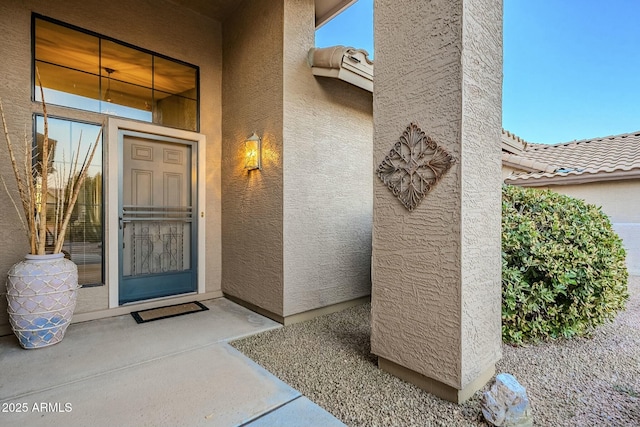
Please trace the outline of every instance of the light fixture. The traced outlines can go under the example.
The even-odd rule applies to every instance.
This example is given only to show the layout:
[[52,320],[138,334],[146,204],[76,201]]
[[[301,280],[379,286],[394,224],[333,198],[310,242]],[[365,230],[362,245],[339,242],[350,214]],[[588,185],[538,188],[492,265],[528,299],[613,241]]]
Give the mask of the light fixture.
[[245,140],[245,169],[252,170],[261,169],[261,139],[254,131],[253,134]]
[[107,89],[105,93],[104,99],[108,102],[112,102],[111,94],[110,83],[111,74],[116,71],[114,69],[105,67],[104,70],[107,72],[108,76],[108,80]]

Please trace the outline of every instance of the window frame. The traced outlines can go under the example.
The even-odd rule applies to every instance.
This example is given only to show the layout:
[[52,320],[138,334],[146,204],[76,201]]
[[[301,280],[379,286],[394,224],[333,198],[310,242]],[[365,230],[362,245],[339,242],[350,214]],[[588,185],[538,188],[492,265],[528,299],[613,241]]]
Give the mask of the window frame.
[[[101,146],[102,166],[101,180],[102,190],[100,211],[102,228],[101,233],[101,281],[96,283],[81,284],[82,288],[98,287],[106,285],[106,250],[105,245],[106,237],[106,195],[105,186],[106,182],[104,170],[105,168],[105,160],[107,155],[105,134],[106,126],[102,123],[97,123],[89,120],[85,120],[55,115],[47,114],[47,119],[61,120],[62,121],[102,127],[101,141],[100,142]],[[38,118],[44,117],[44,114],[40,112],[34,112],[32,115],[32,150],[37,150]]]
[[[196,106],[196,120],[195,129],[192,130],[168,126],[152,121],[147,121],[132,119],[122,116],[120,118],[139,121],[169,128],[179,129],[199,133],[200,131],[200,119],[201,115],[200,110],[201,103],[200,84],[200,67],[196,65],[144,48],[89,30],[52,18],[34,12],[31,16],[31,101],[36,102],[37,91],[36,62],[36,21],[38,19],[95,37],[100,40],[105,40],[147,54],[188,67],[193,68],[195,72]],[[57,106],[74,110],[98,114],[104,117],[114,117],[111,115],[98,111],[93,111],[64,105],[52,104]],[[155,91],[155,87],[151,87],[151,91]],[[102,91],[101,85],[99,90]]]

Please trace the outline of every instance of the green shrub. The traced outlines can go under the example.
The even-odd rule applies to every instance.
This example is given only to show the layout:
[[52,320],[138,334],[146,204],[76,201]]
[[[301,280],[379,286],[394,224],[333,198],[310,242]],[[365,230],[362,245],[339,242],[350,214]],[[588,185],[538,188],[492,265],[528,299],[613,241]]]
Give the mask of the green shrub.
[[625,253],[621,240],[613,230],[608,217],[599,208],[574,198],[547,191],[503,185],[502,218],[502,332],[503,341],[518,344],[562,337],[587,335],[594,327],[614,318],[617,312],[623,309],[628,298]]

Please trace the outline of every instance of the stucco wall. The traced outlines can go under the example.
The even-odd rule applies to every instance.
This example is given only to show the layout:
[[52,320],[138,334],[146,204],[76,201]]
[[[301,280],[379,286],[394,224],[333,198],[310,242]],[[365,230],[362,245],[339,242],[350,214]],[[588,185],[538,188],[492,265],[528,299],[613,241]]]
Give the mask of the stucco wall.
[[462,120],[462,227],[461,263],[462,275],[462,374],[461,383],[463,388],[500,359],[502,346],[501,323],[501,213],[501,147],[495,142],[501,139],[502,107],[502,0],[464,0],[463,5],[463,18],[462,63],[463,67]]
[[[314,44],[314,0],[281,1],[245,0],[232,18],[224,22],[223,124],[223,292],[284,317],[367,295],[370,291],[371,179],[372,99],[369,93],[340,81],[314,78],[307,62],[307,52]],[[243,170],[243,140],[254,130],[263,137],[263,170],[248,173]],[[245,22],[251,22],[252,31],[246,31]]]
[[[283,103],[283,63],[282,59],[284,10],[282,2],[269,0],[246,0],[223,24],[223,106],[222,192],[223,206],[222,239],[223,245],[223,288],[224,292],[279,315],[283,314]],[[263,138],[263,167],[261,171],[247,172],[244,168],[244,140],[254,131]]]
[[515,167],[505,166],[503,165],[501,171],[502,169],[502,180],[506,179],[508,176],[514,172],[519,173],[523,173],[524,171],[514,168]]
[[500,207],[501,21],[501,2],[477,0],[438,2],[376,0],[374,17],[376,74],[374,89],[374,169],[378,165],[410,122],[415,122],[457,159],[456,163],[413,212],[407,211],[378,178],[374,182],[372,329],[372,352],[428,377],[458,389],[465,387],[479,371],[490,368],[500,357]]
[[368,295],[370,291],[370,272],[373,174],[371,170],[372,142],[372,94],[347,83],[335,79],[314,77],[307,62],[307,51],[314,46],[314,0],[285,1],[284,80],[284,281],[284,312],[286,316]]
[[629,274],[633,275],[640,276],[640,223],[614,223],[613,227],[617,234],[622,238],[624,246],[626,250],[626,263]]
[[[31,11],[177,59],[200,66],[200,93],[201,99],[200,124],[201,132],[207,136],[206,208],[206,225],[207,293],[221,289],[221,250],[220,231],[221,213],[220,164],[221,142],[221,80],[222,74],[221,25],[167,1],[135,2],[116,0],[105,2],[94,0],[70,0],[62,2],[24,1],[0,2],[0,21],[3,37],[0,49],[0,94],[5,104],[15,141],[20,141],[22,133],[31,129],[31,112],[37,110],[38,105],[30,101],[31,93],[30,69],[31,65]],[[4,243],[0,249],[0,277],[4,277],[9,267],[21,259],[28,249],[15,212],[4,191],[0,191],[0,204],[3,208],[0,217],[0,239]],[[77,314],[108,308],[107,286],[80,290]],[[52,106],[48,108],[49,114],[101,123],[103,115]],[[0,172],[10,180],[12,176],[8,162],[0,157]],[[0,325],[6,323],[5,298],[0,298]]]
[[640,197],[634,196],[639,194],[640,190],[640,180],[630,180],[626,181],[611,181],[595,182],[577,185],[561,185],[544,187],[559,193],[568,195],[582,199],[591,204],[601,206],[603,210],[611,219],[612,223],[640,223]]

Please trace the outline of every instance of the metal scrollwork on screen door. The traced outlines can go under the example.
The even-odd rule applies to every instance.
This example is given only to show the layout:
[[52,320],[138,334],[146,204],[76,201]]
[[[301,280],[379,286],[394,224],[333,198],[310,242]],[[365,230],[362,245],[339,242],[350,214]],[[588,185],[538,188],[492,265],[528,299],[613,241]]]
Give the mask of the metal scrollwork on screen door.
[[183,259],[184,237],[184,229],[185,223],[177,222],[173,223],[161,222],[151,222],[141,225],[133,224],[133,232],[132,236],[133,246],[131,254],[132,276],[144,274],[161,273],[184,270]]

